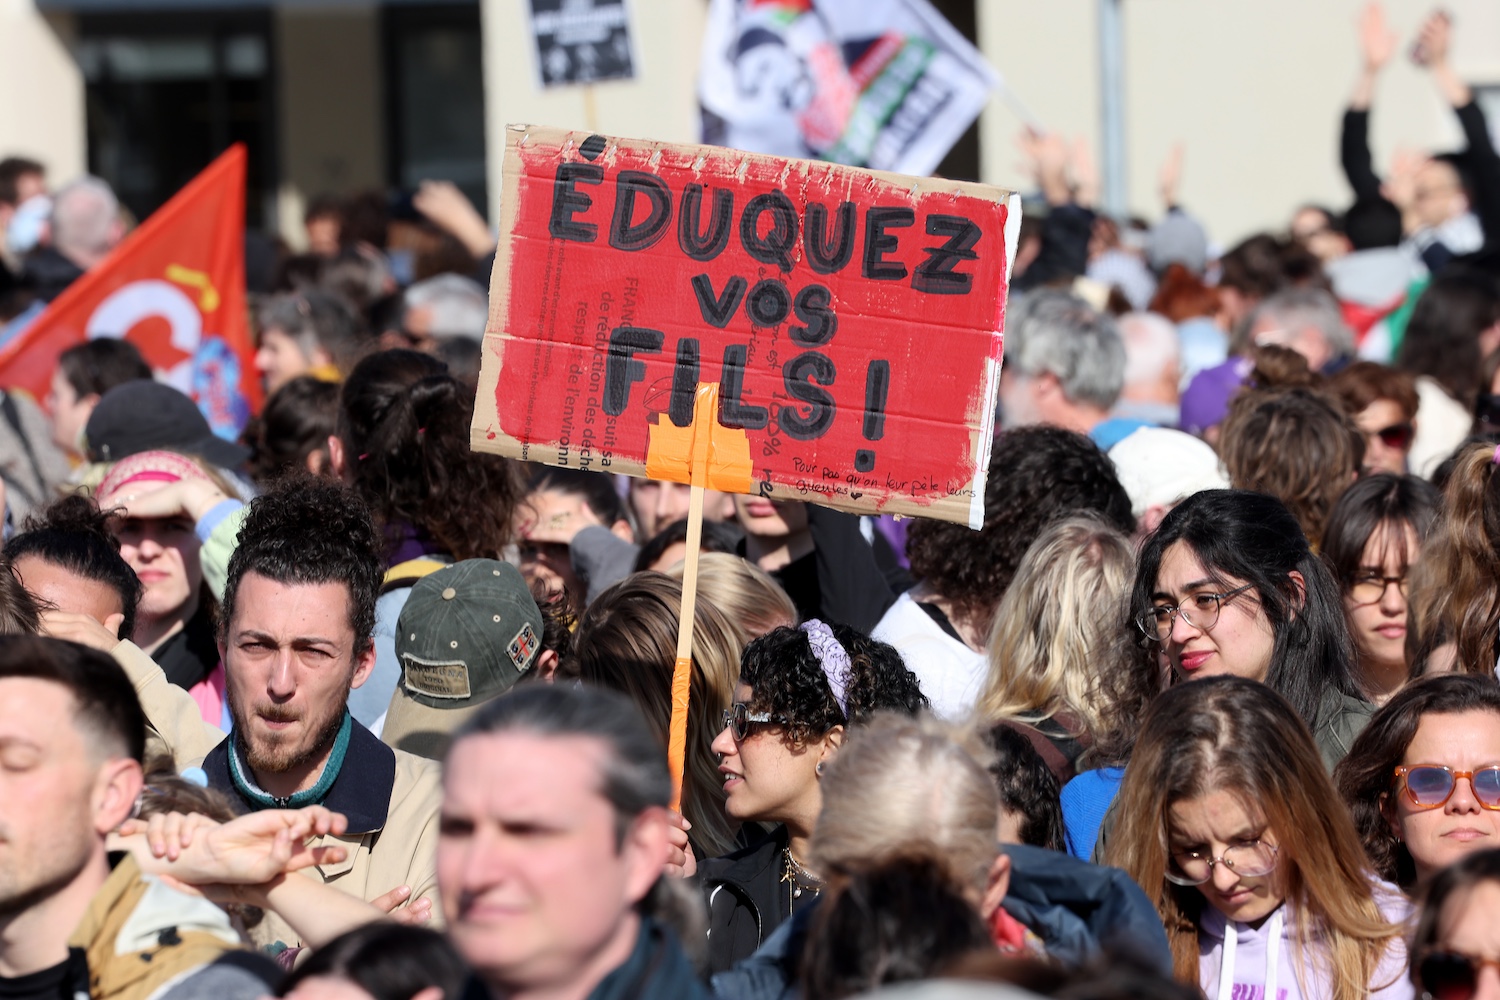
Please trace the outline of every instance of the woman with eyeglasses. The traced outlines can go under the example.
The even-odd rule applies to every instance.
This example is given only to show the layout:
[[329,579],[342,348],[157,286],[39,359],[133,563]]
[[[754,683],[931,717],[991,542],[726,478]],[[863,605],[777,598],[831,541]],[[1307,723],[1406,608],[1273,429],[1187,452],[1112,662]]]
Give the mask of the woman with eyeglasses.
[[1330,513],[1321,555],[1341,587],[1346,615],[1357,654],[1358,678],[1365,694],[1374,704],[1383,704],[1407,682],[1409,671],[1406,643],[1410,571],[1419,560],[1422,546],[1435,525],[1441,498],[1435,487],[1418,477],[1377,474],[1358,481],[1341,496]]
[[1412,945],[1411,979],[1423,996],[1438,1000],[1500,1000],[1500,922],[1495,916],[1500,910],[1500,850],[1485,850],[1470,855],[1436,875],[1428,891]]
[[929,707],[916,679],[894,647],[866,636],[851,627],[811,619],[797,628],[779,627],[745,646],[731,707],[724,714],[724,726],[711,746],[719,755],[727,815],[737,823],[776,824],[769,835],[757,844],[699,864],[698,876],[709,906],[709,971],[721,972],[754,952],[781,922],[818,897],[824,884],[808,861],[809,843],[822,806],[821,778],[850,726],[862,724],[878,711],[893,710],[912,715]]
[[[1371,712],[1352,670],[1354,655],[1338,588],[1285,505],[1271,496],[1242,490],[1209,490],[1192,495],[1171,511],[1143,546],[1132,593],[1133,627],[1143,638],[1124,684],[1133,691],[1116,691],[1110,702],[1126,709],[1146,705],[1164,686],[1225,674],[1262,682],[1287,699],[1313,733],[1330,769],[1346,752]],[[1133,720],[1116,720],[1115,729],[1134,724]]]
[[1310,998],[1411,997],[1401,926],[1411,907],[1395,888],[1373,879],[1346,809],[1339,803],[1309,731],[1289,702],[1265,685],[1234,677],[1218,677],[1164,691],[1148,713],[1120,792],[1119,822],[1108,847],[1107,862],[1128,872],[1155,903],[1171,945],[1177,979],[1198,985],[1213,1000],[1247,997]]
[[1415,680],[1379,709],[1335,773],[1335,783],[1352,814],[1371,866],[1379,876],[1414,893],[1431,880],[1436,872],[1478,850],[1500,847],[1500,684],[1488,676],[1444,674]]

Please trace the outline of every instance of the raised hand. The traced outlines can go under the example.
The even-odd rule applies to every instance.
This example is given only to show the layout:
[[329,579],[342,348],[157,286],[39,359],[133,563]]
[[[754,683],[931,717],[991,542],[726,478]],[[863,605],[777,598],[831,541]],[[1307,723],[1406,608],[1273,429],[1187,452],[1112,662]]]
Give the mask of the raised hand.
[[1364,6],[1359,19],[1358,30],[1364,69],[1369,74],[1378,73],[1390,60],[1396,51],[1398,40],[1396,33],[1389,26],[1382,6],[1375,1]]
[[49,637],[76,642],[106,652],[113,650],[119,643],[118,631],[124,620],[124,615],[119,613],[109,615],[103,623],[86,614],[53,610],[43,610],[40,616],[42,634]]

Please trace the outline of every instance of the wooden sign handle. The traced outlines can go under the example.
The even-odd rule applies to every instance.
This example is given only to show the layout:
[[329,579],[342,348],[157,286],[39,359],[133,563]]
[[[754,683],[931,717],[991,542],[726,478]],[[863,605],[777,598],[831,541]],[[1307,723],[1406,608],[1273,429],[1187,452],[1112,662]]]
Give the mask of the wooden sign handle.
[[692,673],[692,643],[698,568],[701,545],[704,493],[707,472],[711,429],[717,418],[718,383],[699,384],[696,396],[693,426],[690,495],[676,656],[672,682],[672,712],[669,729],[668,760],[673,788],[671,807],[680,813],[683,777],[685,772],[688,716]]

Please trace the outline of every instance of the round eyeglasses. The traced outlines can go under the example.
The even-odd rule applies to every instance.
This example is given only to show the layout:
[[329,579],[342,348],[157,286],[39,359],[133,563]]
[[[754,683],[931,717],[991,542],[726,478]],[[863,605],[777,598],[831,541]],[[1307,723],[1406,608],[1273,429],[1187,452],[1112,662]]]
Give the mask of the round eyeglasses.
[[1445,805],[1455,792],[1459,778],[1469,780],[1473,796],[1480,806],[1488,810],[1500,810],[1500,764],[1488,765],[1472,771],[1457,770],[1441,765],[1422,764],[1397,767],[1394,773],[1396,779],[1402,783],[1407,797],[1413,807],[1423,810],[1437,809]]
[[1450,951],[1431,951],[1422,957],[1417,966],[1417,973],[1425,994],[1435,1000],[1470,1000],[1476,994],[1481,970],[1485,968],[1500,968],[1500,961],[1493,959],[1474,957]]
[[1135,617],[1135,624],[1150,641],[1166,643],[1170,638],[1175,620],[1179,615],[1190,627],[1205,631],[1212,629],[1219,619],[1223,604],[1234,597],[1252,588],[1253,584],[1247,584],[1226,592],[1197,594],[1191,597],[1187,606],[1168,604],[1155,605]]
[[1269,874],[1276,868],[1279,851],[1276,845],[1257,840],[1227,848],[1218,858],[1196,851],[1170,853],[1165,877],[1177,885],[1190,886],[1201,885],[1212,879],[1214,865],[1223,864],[1238,876],[1253,878]]

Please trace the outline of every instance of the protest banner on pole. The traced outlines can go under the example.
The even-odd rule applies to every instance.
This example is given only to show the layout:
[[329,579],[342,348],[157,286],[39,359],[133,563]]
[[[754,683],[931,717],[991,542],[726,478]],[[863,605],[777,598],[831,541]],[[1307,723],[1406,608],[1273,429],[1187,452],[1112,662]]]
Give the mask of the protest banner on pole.
[[[999,188],[702,147],[620,139],[539,127],[507,128],[500,233],[471,439],[472,448],[568,468],[635,475],[781,500],[809,501],[856,512],[912,514],[980,526],[1002,352],[1005,300],[1020,220],[1019,198]],[[711,385],[718,399],[706,408],[699,393]]]
[[903,513],[981,525],[984,476],[992,437],[1008,272],[1019,225],[1019,199],[1001,188],[910,177],[698,146],[610,139],[587,133],[514,125],[507,130],[501,227],[472,439],[473,448],[560,466],[690,483],[687,455],[697,385],[719,382],[720,397],[707,473],[709,488],[873,513]]

